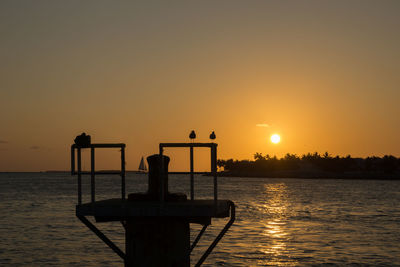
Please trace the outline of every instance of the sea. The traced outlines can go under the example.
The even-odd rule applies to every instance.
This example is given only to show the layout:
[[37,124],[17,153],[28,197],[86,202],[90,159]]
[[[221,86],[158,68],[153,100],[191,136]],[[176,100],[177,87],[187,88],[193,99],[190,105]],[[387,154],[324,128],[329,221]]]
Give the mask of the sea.
[[[363,266],[400,266],[400,181],[380,180],[268,178],[248,178],[218,177],[219,199],[231,199],[236,204],[236,221],[202,266],[323,266],[327,265],[340,266],[346,265]],[[123,266],[123,261],[107,246],[75,217],[75,206],[77,202],[77,178],[66,173],[0,173],[0,266]],[[120,178],[116,176],[96,176],[96,196],[97,200],[120,197]],[[190,257],[194,265],[227,221],[226,219],[214,219]],[[96,224],[100,229],[123,250],[124,246],[124,231],[120,222]],[[211,199],[213,195],[212,177],[202,176],[195,176],[195,199]],[[127,176],[127,193],[145,192],[147,188],[147,175],[130,173]],[[189,177],[185,175],[169,175],[169,191],[189,194]],[[83,180],[83,190],[84,202],[89,202],[90,194],[90,177],[85,176]],[[199,225],[191,225],[191,240],[193,240],[202,227]]]

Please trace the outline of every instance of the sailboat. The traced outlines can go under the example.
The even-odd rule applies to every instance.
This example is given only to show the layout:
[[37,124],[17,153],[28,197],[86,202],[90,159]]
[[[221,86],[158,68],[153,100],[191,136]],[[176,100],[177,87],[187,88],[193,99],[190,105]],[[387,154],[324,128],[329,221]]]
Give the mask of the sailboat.
[[142,157],[139,165],[138,172],[143,173],[147,172],[147,168],[144,161],[144,158]]

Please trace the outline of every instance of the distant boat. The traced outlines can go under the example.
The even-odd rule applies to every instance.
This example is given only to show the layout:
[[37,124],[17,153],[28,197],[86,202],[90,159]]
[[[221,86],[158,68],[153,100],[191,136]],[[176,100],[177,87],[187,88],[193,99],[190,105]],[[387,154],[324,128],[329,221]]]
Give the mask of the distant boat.
[[144,161],[144,158],[142,157],[139,165],[138,172],[147,172],[147,168]]

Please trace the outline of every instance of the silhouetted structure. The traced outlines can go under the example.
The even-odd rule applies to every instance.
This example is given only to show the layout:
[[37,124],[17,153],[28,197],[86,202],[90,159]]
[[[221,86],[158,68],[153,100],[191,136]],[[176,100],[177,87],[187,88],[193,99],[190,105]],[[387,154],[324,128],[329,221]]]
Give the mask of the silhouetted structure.
[[[221,218],[230,217],[229,221],[197,262],[196,266],[200,266],[232,225],[235,219],[235,204],[229,200],[219,200],[217,186],[217,143],[160,143],[159,148],[160,153],[147,158],[149,169],[148,192],[129,194],[125,200],[125,144],[87,144],[83,147],[76,144],[71,146],[71,174],[78,176],[78,203],[76,207],[76,216],[107,245],[124,260],[125,266],[190,266],[190,254],[198,242],[213,218]],[[185,194],[168,192],[168,168],[169,158],[163,155],[164,149],[169,147],[189,147],[191,152],[190,193],[191,191],[190,201]],[[195,200],[194,195],[194,186],[193,173],[205,174],[202,172],[193,172],[193,147],[203,147],[210,148],[211,154],[211,173],[207,173],[213,176],[214,190],[213,199],[207,200]],[[121,176],[121,198],[96,201],[95,196],[95,174],[115,174]],[[95,148],[121,148],[121,170],[104,172],[95,171]],[[93,216],[97,222],[121,221],[125,230],[125,253],[120,249],[97,228],[92,222],[87,219],[88,216]],[[82,192],[81,187],[83,174],[91,174],[91,202],[82,204]],[[91,151],[91,172],[84,172],[81,168],[81,151],[81,150],[88,147]],[[203,225],[202,229],[190,246],[190,222]]]

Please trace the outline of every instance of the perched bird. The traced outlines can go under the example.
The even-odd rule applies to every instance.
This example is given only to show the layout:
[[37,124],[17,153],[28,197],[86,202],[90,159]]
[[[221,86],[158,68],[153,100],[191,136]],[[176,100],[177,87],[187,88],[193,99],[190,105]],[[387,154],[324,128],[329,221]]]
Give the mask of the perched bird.
[[192,130],[189,136],[190,139],[192,139],[192,141],[196,138],[196,134],[194,130]]
[[217,139],[216,138],[216,136],[214,131],[213,130],[209,137],[211,140]]

